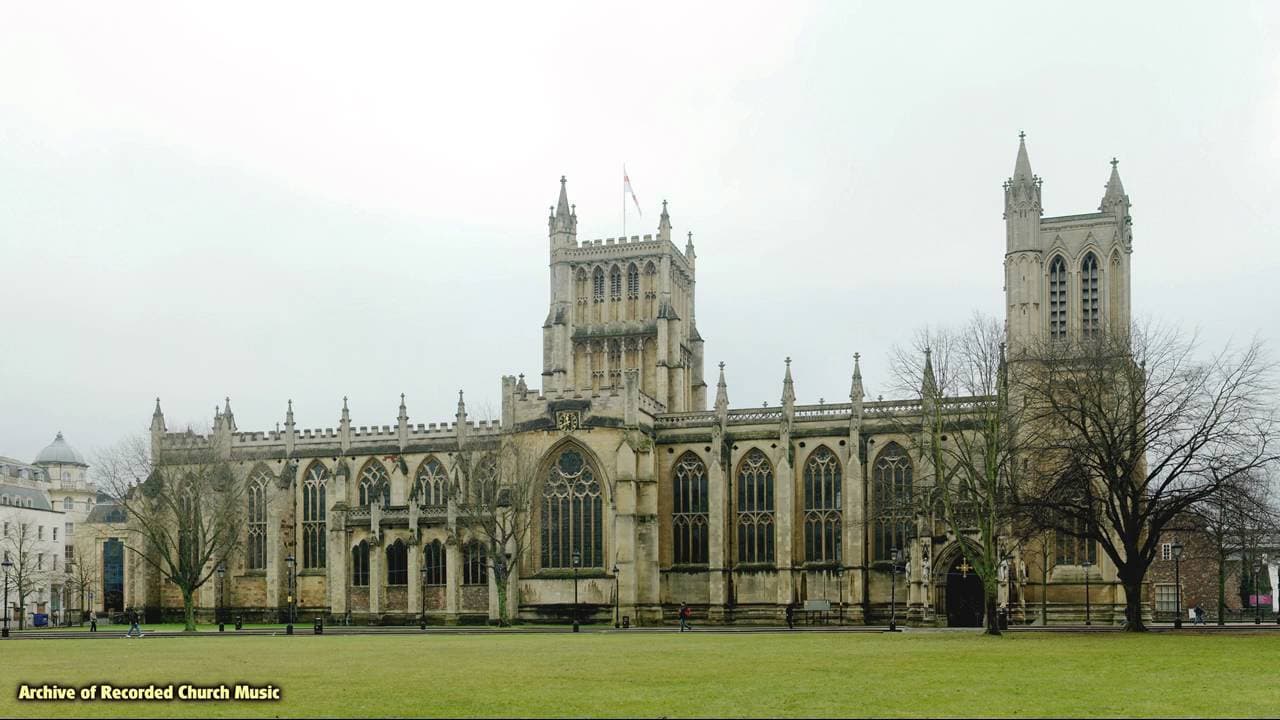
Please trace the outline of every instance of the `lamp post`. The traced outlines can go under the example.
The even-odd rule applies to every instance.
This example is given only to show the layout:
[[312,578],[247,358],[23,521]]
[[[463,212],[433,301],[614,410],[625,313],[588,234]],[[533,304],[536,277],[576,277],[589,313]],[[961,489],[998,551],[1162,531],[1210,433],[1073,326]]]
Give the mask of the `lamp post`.
[[844,570],[842,562],[837,564],[836,570],[836,574],[839,587],[839,596],[840,600],[839,611],[839,618],[838,623],[841,627],[843,624],[844,606],[844,593],[843,572]]
[[1174,621],[1174,628],[1179,630],[1182,626],[1181,605],[1180,564],[1180,560],[1183,553],[1184,547],[1180,542],[1174,541],[1171,546],[1171,553],[1175,563],[1175,575],[1176,611]]
[[73,577],[71,571],[71,566],[67,565],[65,572],[65,579],[63,585],[63,606],[62,610],[63,616],[63,626],[71,626],[71,619],[69,609],[70,602],[69,602],[71,587],[73,581]]
[[[86,614],[85,611],[85,579],[82,574],[76,584],[79,591],[79,598],[78,609],[80,618],[79,623],[82,628]],[[72,564],[78,571],[79,567],[73,560]]]
[[897,632],[896,623],[896,574],[899,562],[901,561],[902,551],[896,547],[891,548],[891,618],[889,628],[889,632]]
[[1086,598],[1085,596],[1086,612],[1085,626],[1091,625],[1091,610],[1089,584],[1090,577],[1089,573],[1092,563],[1086,560],[1081,564],[1084,569]]
[[421,600],[420,619],[420,630],[426,631],[425,602],[425,591],[427,583],[428,569],[427,565],[424,563],[421,569],[421,579],[420,596]]
[[1260,588],[1259,577],[1262,566],[1261,559],[1255,558],[1253,565],[1254,576],[1253,577],[1253,600],[1255,607],[1255,624],[1261,624],[1261,615]]
[[574,593],[573,616],[572,630],[576,633],[579,632],[578,581],[578,570],[581,560],[581,555],[579,550],[574,550],[572,554],[572,565]]
[[6,557],[0,565],[3,567],[4,575],[4,613],[2,637],[7,638],[10,636],[10,629],[9,625],[10,621],[9,588],[9,574],[14,564]]
[[288,618],[286,628],[286,635],[293,635],[293,630],[295,599],[295,581],[294,572],[296,559],[291,553],[286,559],[288,571]]
[[216,570],[218,582],[217,595],[215,606],[215,613],[219,632],[224,632],[225,630],[222,609],[222,602],[225,589],[225,575],[226,569],[224,563],[219,563]]
[[621,627],[620,618],[620,592],[619,569],[615,563],[612,569],[615,582],[615,590],[614,594],[615,600],[615,629],[619,629]]

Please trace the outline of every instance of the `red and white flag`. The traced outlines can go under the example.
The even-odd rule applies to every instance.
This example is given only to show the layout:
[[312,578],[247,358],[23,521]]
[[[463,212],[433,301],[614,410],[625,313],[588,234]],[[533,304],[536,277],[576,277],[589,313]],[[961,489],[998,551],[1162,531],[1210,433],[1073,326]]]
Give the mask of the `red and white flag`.
[[631,185],[626,169],[624,164],[624,194],[629,194],[637,209],[638,214],[642,215],[642,211]]

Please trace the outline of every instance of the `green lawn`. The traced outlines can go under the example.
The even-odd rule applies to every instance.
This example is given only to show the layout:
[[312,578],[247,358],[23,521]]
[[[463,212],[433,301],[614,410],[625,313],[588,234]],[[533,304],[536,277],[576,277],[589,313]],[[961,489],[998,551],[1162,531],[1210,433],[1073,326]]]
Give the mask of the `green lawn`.
[[[480,715],[517,716],[843,716],[1280,716],[1276,671],[1280,658],[1280,636],[1242,633],[1131,636],[1123,634],[1018,634],[997,639],[958,633],[848,634],[694,634],[661,634],[337,636],[12,641],[0,644],[0,716],[343,716],[347,717]],[[272,683],[283,689],[281,702],[21,703],[15,699],[19,682],[59,684]]]

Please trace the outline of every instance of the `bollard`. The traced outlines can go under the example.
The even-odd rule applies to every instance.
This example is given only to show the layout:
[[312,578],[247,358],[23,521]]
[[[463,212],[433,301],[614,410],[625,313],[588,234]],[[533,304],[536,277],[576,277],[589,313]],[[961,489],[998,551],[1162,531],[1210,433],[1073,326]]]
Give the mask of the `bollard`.
[[237,615],[235,619],[235,630],[239,631],[243,629],[243,619],[241,615]]
[[630,621],[629,616],[622,616],[622,628],[627,630],[630,626]]
[[318,635],[323,634],[323,621],[321,617],[316,617],[314,620],[314,634]]

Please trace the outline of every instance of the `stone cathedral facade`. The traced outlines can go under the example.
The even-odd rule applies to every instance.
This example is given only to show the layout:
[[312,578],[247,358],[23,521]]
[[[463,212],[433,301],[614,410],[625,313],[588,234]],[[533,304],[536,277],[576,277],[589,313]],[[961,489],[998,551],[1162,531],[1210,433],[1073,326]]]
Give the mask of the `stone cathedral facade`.
[[[197,599],[204,610],[220,606],[251,618],[276,619],[288,600],[287,556],[296,558],[299,617],[351,618],[355,622],[411,622],[423,609],[431,622],[484,621],[499,612],[491,558],[458,516],[459,459],[519,441],[536,463],[529,541],[512,582],[519,589],[509,614],[528,621],[565,621],[574,606],[575,586],[584,614],[602,621],[616,613],[642,625],[670,621],[681,602],[711,622],[780,622],[788,604],[823,599],[847,622],[886,622],[891,612],[911,622],[964,625],[981,622],[980,590],[949,529],[895,506],[925,477],[911,437],[921,418],[921,398],[869,401],[864,395],[858,357],[851,358],[847,403],[797,404],[789,358],[780,367],[780,403],[763,407],[732,407],[723,363],[713,390],[705,380],[704,341],[696,320],[696,257],[691,232],[678,247],[665,204],[655,236],[581,240],[564,178],[548,221],[550,304],[543,327],[543,364],[537,389],[523,375],[501,377],[501,419],[479,422],[470,419],[461,392],[452,422],[411,424],[403,395],[394,424],[356,426],[345,398],[334,428],[298,428],[289,402],[282,427],[274,431],[239,430],[229,402],[215,415],[214,429],[248,482],[246,535],[221,587],[208,582]],[[1098,212],[1043,218],[1040,185],[1021,141],[1013,175],[1005,184],[1007,333],[1010,347],[1043,334],[1066,336],[1129,322],[1130,207],[1114,163]],[[1016,620],[1032,620],[1043,599],[1061,617],[1080,615],[1087,572],[1095,623],[1121,615],[1123,604],[1114,569],[1097,548],[1064,539],[1042,549],[1017,544],[1002,572],[1001,597]],[[176,590],[130,562],[127,603],[168,612],[182,608]],[[150,427],[155,448],[179,447],[209,439],[167,430],[158,400]],[[943,398],[958,424],[980,398]],[[896,571],[889,560],[895,547],[904,550],[905,562]]]

